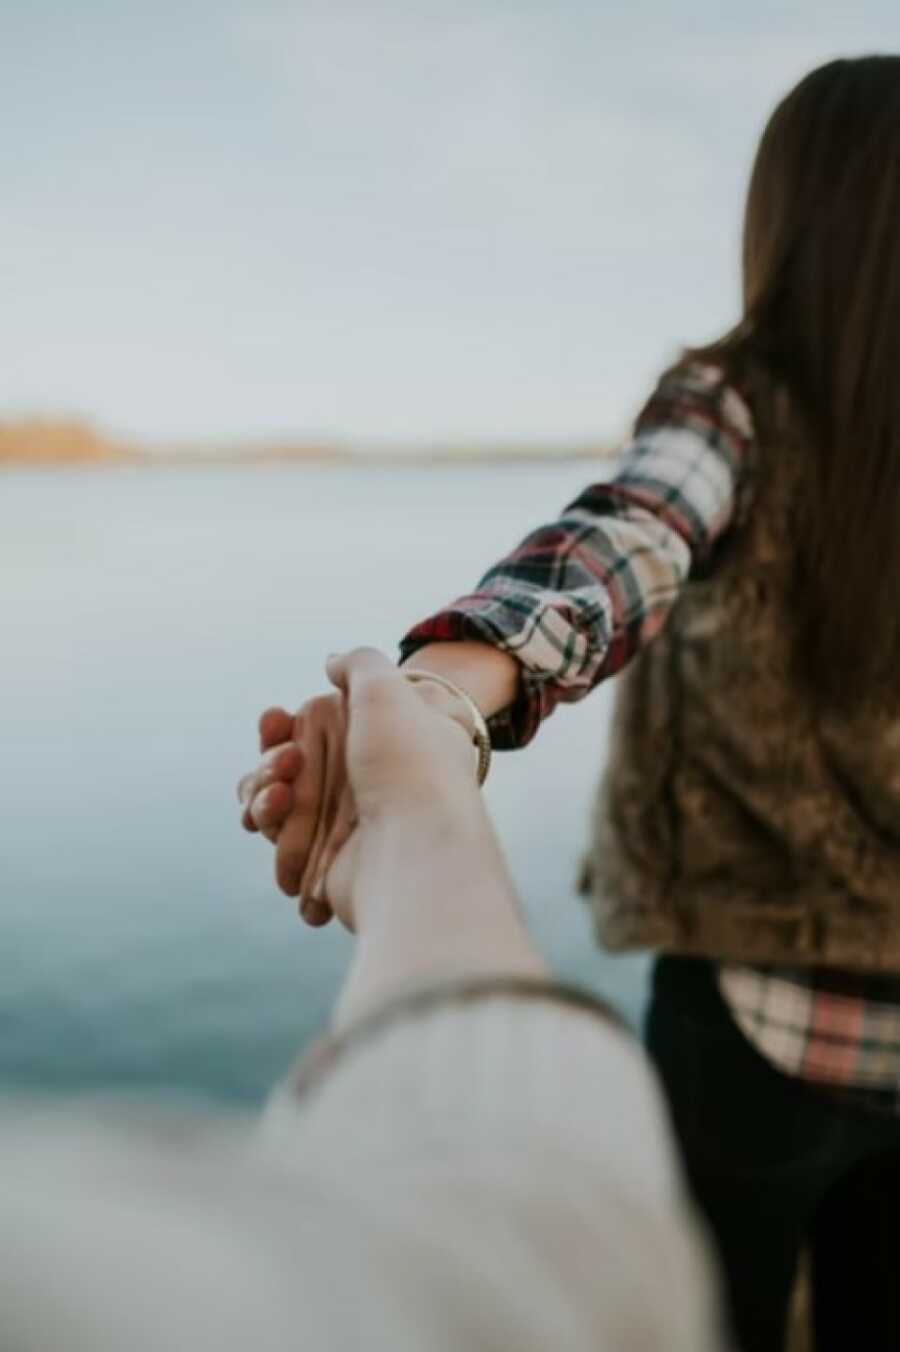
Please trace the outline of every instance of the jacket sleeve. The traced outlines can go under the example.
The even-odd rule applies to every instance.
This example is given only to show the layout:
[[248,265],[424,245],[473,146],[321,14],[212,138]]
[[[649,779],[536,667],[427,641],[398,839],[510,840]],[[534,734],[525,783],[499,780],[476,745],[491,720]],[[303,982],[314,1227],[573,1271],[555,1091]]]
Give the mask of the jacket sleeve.
[[475,590],[414,627],[400,644],[403,659],[432,642],[472,639],[493,644],[515,656],[523,669],[516,703],[492,720],[492,738],[498,750],[524,746],[559,703],[577,701],[602,680],[617,673],[661,628],[687,578],[710,563],[714,546],[747,511],[753,484],[753,426],[748,406],[718,368],[692,363],[665,375],[642,413],[610,479],[591,484],[556,520],[535,530],[485,574]]

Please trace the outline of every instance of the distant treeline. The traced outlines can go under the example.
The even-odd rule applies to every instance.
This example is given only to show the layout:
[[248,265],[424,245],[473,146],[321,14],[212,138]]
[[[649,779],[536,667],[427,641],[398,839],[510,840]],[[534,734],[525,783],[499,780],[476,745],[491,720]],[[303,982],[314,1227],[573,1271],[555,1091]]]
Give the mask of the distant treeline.
[[595,458],[610,454],[610,448],[598,445],[473,445],[452,446],[427,443],[419,448],[383,445],[347,445],[283,440],[227,445],[184,445],[150,449],[115,440],[81,418],[34,418],[0,421],[0,464],[149,463],[181,466],[230,462],[252,463],[309,462],[347,458],[369,463],[400,461],[409,464],[435,462],[478,463],[526,459]]
[[52,419],[32,418],[13,421],[0,422],[0,462],[66,463],[121,460],[129,457],[131,453],[125,446],[117,443],[102,435],[88,423],[78,419]]

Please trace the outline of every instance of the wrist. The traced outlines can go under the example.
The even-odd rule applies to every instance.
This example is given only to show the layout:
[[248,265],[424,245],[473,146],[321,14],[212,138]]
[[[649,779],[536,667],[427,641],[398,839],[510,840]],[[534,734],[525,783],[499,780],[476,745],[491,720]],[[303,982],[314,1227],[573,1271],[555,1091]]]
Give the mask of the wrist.
[[469,693],[454,681],[447,677],[426,669],[406,667],[405,671],[406,679],[420,690],[424,689],[427,697],[432,686],[450,697],[452,703],[448,712],[450,718],[461,726],[475,748],[477,757],[476,778],[480,788],[484,783],[490,768],[492,751],[489,729],[483,714]]
[[475,861],[489,862],[488,873],[506,879],[506,872],[482,799],[473,781],[467,781],[464,790],[460,784],[423,804],[412,804],[363,821],[357,827],[358,849],[351,891],[358,932],[367,927],[375,918],[399,906],[401,897],[424,898],[446,887],[455,876],[472,882],[472,871],[478,878],[479,870]]
[[520,673],[519,662],[508,653],[487,643],[469,640],[429,643],[408,657],[402,665],[429,671],[447,678],[459,685],[469,694],[487,720],[513,703],[518,693]]
[[[421,673],[420,678],[411,680],[416,692],[431,709],[444,715],[456,722],[470,735],[474,730],[471,712],[460,689],[452,690],[444,683],[445,677],[429,668],[419,668],[417,663],[412,659],[401,667],[401,674],[415,671]],[[434,679],[425,679],[430,676]]]

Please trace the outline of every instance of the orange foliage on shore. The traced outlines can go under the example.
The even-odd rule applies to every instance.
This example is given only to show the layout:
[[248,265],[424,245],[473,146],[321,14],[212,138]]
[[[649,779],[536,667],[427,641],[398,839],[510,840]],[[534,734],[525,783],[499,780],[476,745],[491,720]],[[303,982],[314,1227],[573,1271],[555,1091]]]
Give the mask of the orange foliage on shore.
[[27,465],[65,466],[86,463],[113,463],[183,466],[228,463],[248,464],[311,463],[348,459],[366,463],[451,463],[470,464],[527,460],[586,458],[596,460],[613,454],[615,449],[597,444],[542,446],[538,444],[456,445],[429,442],[422,446],[361,445],[285,439],[213,444],[175,444],[150,447],[116,440],[83,418],[34,417],[0,420],[0,466]]
[[52,464],[109,461],[127,458],[129,453],[127,448],[106,438],[88,423],[76,418],[66,419],[29,418],[20,420],[0,422],[0,463],[43,463]]

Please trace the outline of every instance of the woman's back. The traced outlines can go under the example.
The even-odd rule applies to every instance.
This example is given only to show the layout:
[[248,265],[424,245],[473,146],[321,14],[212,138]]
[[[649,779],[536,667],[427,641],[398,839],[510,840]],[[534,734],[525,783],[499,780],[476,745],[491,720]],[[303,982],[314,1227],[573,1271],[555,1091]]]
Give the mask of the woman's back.
[[701,468],[684,475],[680,492],[699,515],[705,485],[730,477],[733,520],[695,565],[659,635],[638,653],[621,679],[610,761],[601,791],[591,871],[601,936],[608,947],[653,946],[741,961],[819,964],[875,970],[900,968],[900,688],[854,708],[810,698],[802,666],[797,618],[798,510],[807,470],[802,453],[788,443],[760,445],[753,434],[753,414],[719,369],[693,363],[666,375],[640,420],[623,482],[648,497],[662,476],[653,445],[673,447],[676,433],[707,443]]

